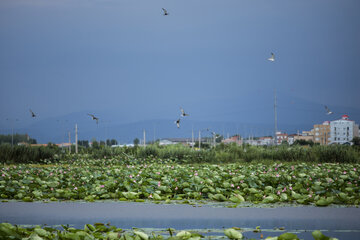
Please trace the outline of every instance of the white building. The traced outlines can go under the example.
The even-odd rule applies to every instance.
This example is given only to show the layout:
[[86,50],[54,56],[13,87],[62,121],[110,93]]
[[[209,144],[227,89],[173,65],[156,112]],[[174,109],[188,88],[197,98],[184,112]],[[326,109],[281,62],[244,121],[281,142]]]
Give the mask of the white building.
[[354,122],[356,121],[349,120],[349,116],[347,115],[343,115],[341,119],[333,121],[330,122],[330,144],[350,144],[353,138],[354,137],[359,136],[359,126]]
[[274,145],[274,141],[275,142],[273,138],[271,137],[260,137],[258,141],[258,145],[265,146]]

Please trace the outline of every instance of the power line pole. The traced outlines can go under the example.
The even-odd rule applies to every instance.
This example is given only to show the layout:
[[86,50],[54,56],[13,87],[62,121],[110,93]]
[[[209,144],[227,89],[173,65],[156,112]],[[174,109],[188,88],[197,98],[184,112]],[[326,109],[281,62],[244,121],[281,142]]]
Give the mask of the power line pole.
[[194,134],[193,125],[192,128],[192,149],[194,149]]
[[277,104],[276,89],[274,91],[274,123],[275,127],[274,125],[275,134],[274,139],[275,137],[275,145],[277,145]]
[[146,133],[144,128],[143,133],[143,146],[146,147]]
[[69,138],[69,153],[71,153],[71,133],[69,130],[68,134]]
[[155,122],[153,125],[153,144],[155,144],[156,138],[156,133]]
[[201,150],[201,130],[199,130],[199,150]]
[[78,154],[78,133],[77,124],[75,124],[75,153]]

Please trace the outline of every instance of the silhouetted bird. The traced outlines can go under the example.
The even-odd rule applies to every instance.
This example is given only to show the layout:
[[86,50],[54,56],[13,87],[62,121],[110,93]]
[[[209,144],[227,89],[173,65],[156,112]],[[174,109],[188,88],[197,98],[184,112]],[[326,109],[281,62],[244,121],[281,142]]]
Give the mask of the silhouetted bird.
[[190,115],[185,113],[183,108],[180,108],[181,113],[181,117],[189,116]]
[[164,16],[169,15],[166,9],[162,8],[162,9],[164,12],[163,16],[164,15],[166,15]]
[[327,112],[327,115],[333,114],[333,113],[326,105],[324,106]]
[[176,124],[179,129],[180,125],[180,119],[176,120],[178,121],[175,121]]
[[267,59],[270,61],[273,62],[275,61],[275,57],[274,53],[271,53],[271,57]]
[[92,117],[92,120],[96,120],[97,125],[98,123],[99,118],[94,116],[93,114],[87,114]]
[[36,116],[34,112],[30,109],[29,110],[30,112],[32,117],[35,118]]

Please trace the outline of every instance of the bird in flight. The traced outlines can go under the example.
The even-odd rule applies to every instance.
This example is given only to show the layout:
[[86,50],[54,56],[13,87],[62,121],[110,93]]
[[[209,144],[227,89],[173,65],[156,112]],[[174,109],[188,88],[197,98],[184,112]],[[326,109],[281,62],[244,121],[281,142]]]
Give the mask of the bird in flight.
[[92,117],[92,120],[96,120],[97,125],[98,123],[99,118],[94,116],[93,114],[87,114]]
[[275,61],[275,57],[274,53],[271,53],[271,57],[267,59],[270,61],[273,62]]
[[182,117],[189,116],[189,114],[185,113],[184,109],[181,107],[180,106],[181,116]]
[[180,126],[180,117],[179,119],[175,121],[175,122],[177,126],[178,129]]
[[324,106],[327,112],[327,115],[333,114],[333,113],[326,105]]
[[36,116],[34,112],[30,109],[29,110],[30,112],[32,117],[35,118]]
[[164,16],[169,15],[166,9],[162,8],[162,9],[164,12],[163,16],[164,14]]

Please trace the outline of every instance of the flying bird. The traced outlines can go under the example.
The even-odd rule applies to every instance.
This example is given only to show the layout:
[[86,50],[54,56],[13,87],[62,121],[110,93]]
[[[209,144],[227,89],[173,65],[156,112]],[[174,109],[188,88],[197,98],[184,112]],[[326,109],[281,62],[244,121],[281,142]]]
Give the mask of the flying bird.
[[189,114],[185,113],[184,109],[182,108],[180,108],[181,113],[181,117],[189,116]]
[[35,118],[36,116],[34,112],[30,109],[29,110],[30,112],[32,117]]
[[99,118],[94,116],[93,114],[87,114],[92,117],[92,120],[96,120],[97,125],[98,123]]
[[271,53],[271,57],[267,59],[270,61],[273,62],[275,61],[275,57],[274,53]]
[[327,115],[333,114],[333,113],[326,105],[324,106],[327,112]]
[[162,8],[162,9],[164,12],[163,16],[164,14],[164,16],[169,15],[166,9]]
[[178,129],[180,126],[180,119],[176,120],[175,122],[177,126]]

